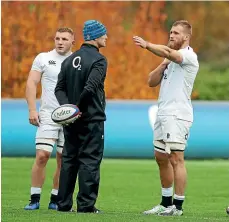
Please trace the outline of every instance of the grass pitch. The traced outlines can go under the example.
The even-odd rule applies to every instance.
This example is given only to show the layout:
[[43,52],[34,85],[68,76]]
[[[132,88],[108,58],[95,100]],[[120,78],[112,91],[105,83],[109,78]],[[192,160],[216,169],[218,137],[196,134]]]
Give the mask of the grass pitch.
[[157,221],[164,221],[201,222],[206,221],[210,222],[217,221],[229,221],[229,216],[226,215],[225,209],[229,202],[229,161],[224,160],[206,161],[186,161],[188,172],[188,183],[184,208],[184,215],[181,217],[162,217],[151,215],[142,215],[141,212],[150,208],[160,202],[161,191],[157,166],[154,160],[120,160],[104,159],[102,163],[100,193],[96,206],[104,212],[104,214],[87,214],[65,213],[47,210],[51,190],[52,178],[55,166],[55,159],[51,159],[47,166],[47,171],[46,180],[42,190],[41,203],[40,209],[35,211],[26,211],[23,209],[30,199],[30,183],[31,167],[33,163],[33,159],[29,158],[2,158],[2,221],[7,222],[15,221],[20,222],[36,221],[37,222],[60,222],[65,221],[69,222],[82,221],[102,222]]

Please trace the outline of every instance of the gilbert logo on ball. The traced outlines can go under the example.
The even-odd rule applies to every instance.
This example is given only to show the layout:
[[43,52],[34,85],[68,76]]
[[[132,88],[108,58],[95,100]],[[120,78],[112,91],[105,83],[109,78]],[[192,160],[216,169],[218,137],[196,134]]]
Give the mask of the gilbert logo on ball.
[[60,119],[62,116],[71,114],[71,110],[63,110],[63,109],[59,112],[54,113],[54,117],[57,119]]
[[56,123],[63,124],[63,125],[74,122],[77,119],[80,112],[79,108],[75,105],[71,104],[66,104],[62,105],[53,111],[51,115],[52,120]]

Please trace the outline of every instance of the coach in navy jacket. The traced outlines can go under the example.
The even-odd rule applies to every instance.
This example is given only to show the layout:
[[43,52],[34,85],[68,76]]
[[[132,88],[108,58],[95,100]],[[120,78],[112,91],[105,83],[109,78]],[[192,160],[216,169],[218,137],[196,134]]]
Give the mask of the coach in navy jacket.
[[95,204],[98,194],[100,175],[100,164],[103,156],[104,144],[104,121],[106,120],[105,109],[105,101],[104,82],[106,77],[107,65],[107,61],[105,57],[99,53],[99,48],[106,46],[107,34],[107,30],[103,24],[95,20],[90,20],[85,22],[83,32],[85,41],[82,45],[80,49],[75,52],[62,63],[61,71],[58,76],[58,81],[55,90],[56,97],[60,105],[67,104],[73,104],[77,105],[82,113],[81,117],[73,123],[64,127],[65,143],[62,156],[62,164],[60,176],[58,199],[58,211],[70,211],[73,204],[73,196],[77,175],[78,173],[79,189],[77,197],[77,211],[82,212],[99,213],[99,210],[95,208]]

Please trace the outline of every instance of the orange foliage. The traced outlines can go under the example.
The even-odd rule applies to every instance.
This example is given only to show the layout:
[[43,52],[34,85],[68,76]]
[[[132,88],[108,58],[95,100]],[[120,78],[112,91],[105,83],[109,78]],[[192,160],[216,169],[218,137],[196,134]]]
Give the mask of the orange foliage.
[[[164,23],[166,16],[163,12],[165,5],[163,1],[153,2],[133,2],[130,1],[126,2],[2,2],[2,87],[2,97],[6,97],[19,98],[24,97],[25,87],[28,74],[35,56],[40,52],[52,50],[54,46],[53,38],[57,27],[65,26],[73,28],[76,34],[76,45],[73,50],[78,49],[83,42],[82,33],[83,23],[89,19],[96,19],[105,24],[108,30],[108,38],[107,47],[100,51],[108,58],[108,72],[105,86],[107,98],[118,99],[156,99],[158,94],[158,88],[150,89],[147,85],[148,73],[158,65],[163,60],[148,52],[134,45],[132,39],[133,35],[138,35],[154,43],[163,44],[167,42],[167,34],[164,30]],[[37,93],[40,95],[40,88]]]

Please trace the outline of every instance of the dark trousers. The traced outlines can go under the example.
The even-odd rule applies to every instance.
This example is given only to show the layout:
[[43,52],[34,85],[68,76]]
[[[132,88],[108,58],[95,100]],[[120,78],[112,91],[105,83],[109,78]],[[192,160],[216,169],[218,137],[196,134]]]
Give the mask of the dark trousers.
[[100,166],[103,155],[104,147],[104,122],[96,122],[84,123],[78,120],[74,123],[64,128],[65,143],[62,155],[62,163],[59,182],[58,201],[58,211],[68,211],[72,208],[73,202],[73,195],[78,173],[78,181],[79,189],[77,197],[77,211],[88,212],[92,211],[96,201],[98,194],[100,178]]

